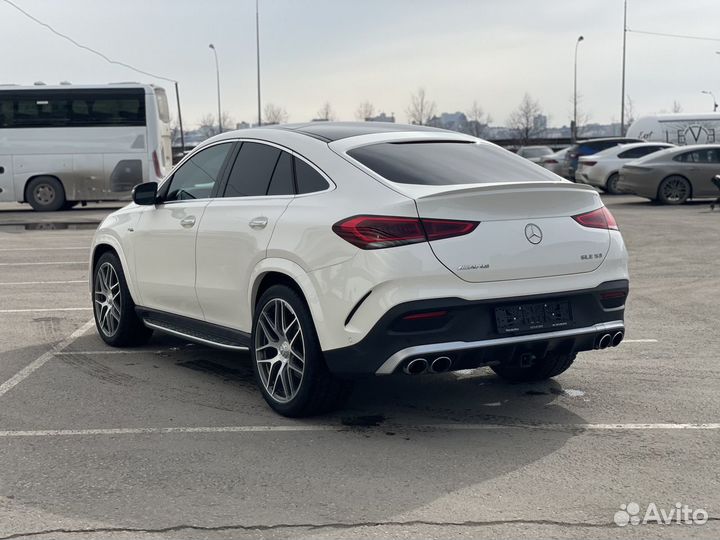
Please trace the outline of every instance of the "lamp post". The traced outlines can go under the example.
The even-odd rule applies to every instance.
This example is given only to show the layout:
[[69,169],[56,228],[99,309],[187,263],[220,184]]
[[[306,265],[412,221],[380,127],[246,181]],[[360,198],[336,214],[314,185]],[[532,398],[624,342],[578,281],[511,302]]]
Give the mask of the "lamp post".
[[214,45],[209,43],[209,48],[213,50],[215,60],[216,68],[217,90],[218,114],[218,120],[219,132],[222,133],[223,132],[222,119],[221,105],[220,84],[219,64],[218,59],[217,51]]
[[260,126],[262,125],[261,105],[261,93],[260,70],[260,51],[259,28],[259,0],[256,0],[256,52],[257,74],[257,112],[258,120],[257,125]]
[[574,96],[573,100],[574,106],[573,120],[572,133],[572,142],[575,142],[577,138],[577,67],[578,47],[581,41],[585,38],[581,35],[577,39],[575,47],[574,64]]
[[717,112],[718,106],[718,104],[714,95],[711,91],[704,90],[700,92],[703,94],[710,95],[713,101],[713,112]]

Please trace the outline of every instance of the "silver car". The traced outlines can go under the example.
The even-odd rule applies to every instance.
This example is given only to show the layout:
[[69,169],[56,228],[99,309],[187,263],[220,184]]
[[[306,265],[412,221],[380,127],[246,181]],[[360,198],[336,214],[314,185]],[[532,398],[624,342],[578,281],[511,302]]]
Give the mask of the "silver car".
[[523,146],[518,149],[517,153],[518,155],[538,164],[542,164],[543,159],[548,156],[553,154],[553,150],[547,146]]
[[679,147],[657,152],[621,167],[618,185],[618,191],[630,193],[666,204],[681,204],[692,198],[716,197],[719,191],[712,181],[715,175],[720,174],[720,143]]

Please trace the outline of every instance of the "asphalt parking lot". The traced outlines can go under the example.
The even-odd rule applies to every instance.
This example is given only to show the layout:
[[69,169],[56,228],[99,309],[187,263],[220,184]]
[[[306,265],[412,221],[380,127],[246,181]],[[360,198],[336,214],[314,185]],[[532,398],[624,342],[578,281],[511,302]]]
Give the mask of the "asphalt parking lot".
[[[619,222],[631,255],[631,294],[627,313],[627,341],[617,348],[582,354],[568,372],[545,384],[505,384],[485,369],[467,373],[374,379],[358,385],[346,408],[331,416],[295,421],[277,416],[267,408],[253,382],[249,358],[157,335],[142,349],[110,349],[95,335],[87,283],[88,249],[96,221],[113,207],[90,207],[48,215],[19,210],[19,205],[0,206],[0,538],[128,538],[159,539],[423,537],[716,538],[720,535],[720,332],[719,211],[711,213],[707,202],[664,208],[630,196],[603,197]],[[706,510],[711,519],[703,525],[629,525],[620,529],[612,520],[623,504],[633,503],[671,510],[677,502]]]

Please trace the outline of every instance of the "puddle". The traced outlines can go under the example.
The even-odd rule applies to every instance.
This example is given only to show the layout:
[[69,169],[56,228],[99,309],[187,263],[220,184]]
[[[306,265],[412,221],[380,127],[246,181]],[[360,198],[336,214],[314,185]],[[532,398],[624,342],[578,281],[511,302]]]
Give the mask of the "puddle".
[[95,222],[37,222],[33,223],[14,223],[0,224],[0,230],[7,232],[34,231],[53,230],[96,230],[99,224]]

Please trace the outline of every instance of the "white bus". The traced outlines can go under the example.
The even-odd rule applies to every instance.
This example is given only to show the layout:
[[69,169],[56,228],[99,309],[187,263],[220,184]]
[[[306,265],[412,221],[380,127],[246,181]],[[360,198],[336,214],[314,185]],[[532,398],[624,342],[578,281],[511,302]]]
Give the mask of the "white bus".
[[709,144],[720,142],[720,113],[700,113],[696,114],[678,113],[642,117],[633,122],[627,131],[626,137],[638,138],[650,142],[664,142],[678,145]]
[[87,86],[73,85],[47,86],[0,86],[0,201],[28,202],[35,210],[51,211],[69,208],[84,201],[129,200],[132,189],[137,183],[160,180],[172,165],[171,138],[167,97],[164,89],[155,86],[129,83]]

